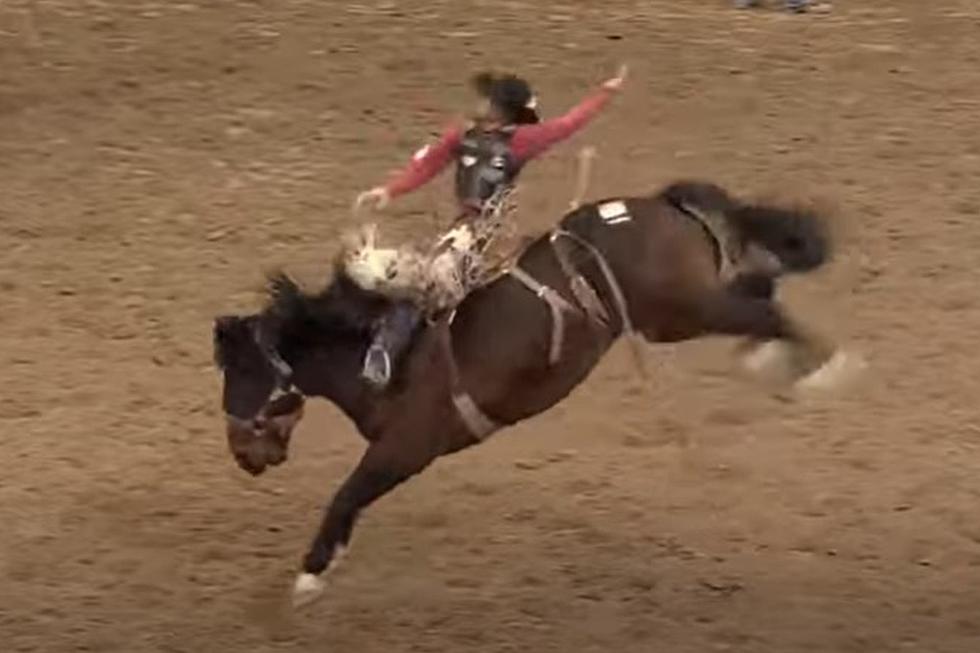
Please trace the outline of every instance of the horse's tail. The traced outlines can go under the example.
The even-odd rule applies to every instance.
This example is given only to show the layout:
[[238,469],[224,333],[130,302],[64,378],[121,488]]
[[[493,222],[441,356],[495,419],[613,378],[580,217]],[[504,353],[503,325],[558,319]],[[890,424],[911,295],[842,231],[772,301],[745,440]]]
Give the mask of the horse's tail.
[[673,203],[694,205],[705,211],[723,214],[743,239],[759,244],[778,258],[787,272],[805,272],[813,270],[828,262],[832,253],[832,241],[829,226],[825,218],[811,209],[781,207],[765,204],[743,203],[730,196],[725,190],[713,184],[698,182],[677,182],[663,191],[663,196]]
[[792,272],[807,272],[820,267],[829,261],[832,253],[832,241],[827,221],[813,210],[787,208],[758,204],[744,204],[727,214],[731,220],[748,240],[756,242],[775,255],[781,262],[785,270]]

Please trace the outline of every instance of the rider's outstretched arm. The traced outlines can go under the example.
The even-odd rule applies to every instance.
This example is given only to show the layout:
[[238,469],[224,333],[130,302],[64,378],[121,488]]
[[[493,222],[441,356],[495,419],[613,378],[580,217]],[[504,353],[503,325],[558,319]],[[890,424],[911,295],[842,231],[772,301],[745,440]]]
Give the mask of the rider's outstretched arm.
[[455,126],[445,130],[439,140],[434,144],[424,146],[414,154],[412,160],[401,170],[397,172],[385,186],[388,195],[393,198],[413,191],[419,188],[435,177],[451,163],[455,152],[461,141],[462,130]]
[[570,137],[584,127],[608,105],[616,93],[601,87],[565,114],[538,124],[521,126],[515,133],[512,143],[513,152],[516,157],[523,162],[536,158],[556,144]]
[[542,154],[552,146],[570,137],[585,126],[600,113],[621,90],[624,84],[627,72],[626,66],[622,66],[616,76],[606,81],[594,92],[562,116],[534,125],[523,125],[516,130],[512,142],[512,152],[521,162],[525,162]]

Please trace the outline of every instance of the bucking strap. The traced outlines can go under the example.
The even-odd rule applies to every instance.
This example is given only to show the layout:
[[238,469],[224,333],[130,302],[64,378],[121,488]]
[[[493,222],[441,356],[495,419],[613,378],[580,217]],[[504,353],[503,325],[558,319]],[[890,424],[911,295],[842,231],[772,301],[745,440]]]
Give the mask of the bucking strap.
[[676,207],[699,223],[713,241],[717,251],[718,259],[719,276],[724,281],[729,281],[736,276],[737,272],[736,262],[741,255],[741,247],[731,227],[723,214],[713,211],[705,210],[689,202],[679,202]]

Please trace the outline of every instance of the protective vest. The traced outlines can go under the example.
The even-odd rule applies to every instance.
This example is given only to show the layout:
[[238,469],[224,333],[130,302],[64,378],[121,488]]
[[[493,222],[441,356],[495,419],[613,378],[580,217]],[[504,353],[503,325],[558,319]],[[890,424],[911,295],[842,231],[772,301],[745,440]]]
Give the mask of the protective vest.
[[458,201],[466,207],[479,210],[489,200],[502,190],[512,186],[522,167],[512,153],[511,144],[514,128],[510,127],[487,131],[474,126],[464,134],[458,149],[455,188]]

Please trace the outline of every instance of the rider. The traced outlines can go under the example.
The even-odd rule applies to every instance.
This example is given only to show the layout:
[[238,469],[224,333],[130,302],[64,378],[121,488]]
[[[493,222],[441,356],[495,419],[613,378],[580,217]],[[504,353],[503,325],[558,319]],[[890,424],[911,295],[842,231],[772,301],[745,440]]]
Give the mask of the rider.
[[[474,86],[482,101],[477,117],[466,126],[454,126],[445,131],[437,143],[425,146],[416,152],[409,164],[387,183],[360,194],[355,202],[359,206],[371,201],[381,210],[391,199],[417,189],[432,179],[452,162],[456,163],[455,192],[460,208],[460,218],[481,216],[489,203],[512,187],[523,166],[559,142],[571,136],[596,116],[623,87],[627,72],[624,65],[615,77],[607,80],[592,94],[562,116],[541,122],[536,110],[536,99],[528,83],[515,75],[480,74],[473,79]],[[421,309],[409,302],[398,303],[380,323],[365,358],[362,376],[378,387],[384,387],[391,378],[392,364],[407,345],[421,317]]]

